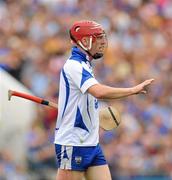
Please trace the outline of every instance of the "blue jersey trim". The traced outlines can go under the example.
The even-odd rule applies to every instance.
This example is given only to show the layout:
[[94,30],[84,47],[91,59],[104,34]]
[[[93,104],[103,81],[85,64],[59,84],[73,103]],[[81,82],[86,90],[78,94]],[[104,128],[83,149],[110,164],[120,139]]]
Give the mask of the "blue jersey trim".
[[93,78],[93,76],[89,73],[91,72],[89,72],[83,68],[82,71],[82,77],[80,87],[82,87],[82,86],[86,80],[91,79],[89,78]]
[[87,112],[90,119],[91,122],[91,118],[89,110],[89,105],[88,94],[87,97]]
[[89,131],[85,124],[84,124],[82,116],[80,112],[80,110],[77,106],[77,112],[75,120],[74,127],[78,127],[85,130],[89,132]]
[[70,92],[70,88],[68,80],[64,71],[64,69],[62,69],[62,73],[65,81],[66,87],[66,95],[65,104],[62,116],[63,117],[66,109],[69,97]]
[[0,63],[0,69],[2,69],[6,71],[9,71],[10,69],[10,67],[6,64]]
[[75,46],[72,48],[72,54],[70,58],[69,59],[75,60],[81,63],[83,60],[84,62],[88,61],[86,57],[86,53],[85,55],[80,49]]

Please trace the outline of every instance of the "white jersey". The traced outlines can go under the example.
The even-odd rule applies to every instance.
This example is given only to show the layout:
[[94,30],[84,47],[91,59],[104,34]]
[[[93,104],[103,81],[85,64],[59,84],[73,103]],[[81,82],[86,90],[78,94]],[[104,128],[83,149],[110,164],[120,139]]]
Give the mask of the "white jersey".
[[99,131],[98,100],[94,97],[91,94],[87,93],[88,88],[98,83],[93,74],[92,68],[89,61],[86,59],[86,55],[80,51],[76,46],[72,50],[72,55],[66,62],[61,72],[60,79],[59,91],[58,114],[55,133],[55,144],[77,146],[96,146],[99,140],[99,136],[98,131]]

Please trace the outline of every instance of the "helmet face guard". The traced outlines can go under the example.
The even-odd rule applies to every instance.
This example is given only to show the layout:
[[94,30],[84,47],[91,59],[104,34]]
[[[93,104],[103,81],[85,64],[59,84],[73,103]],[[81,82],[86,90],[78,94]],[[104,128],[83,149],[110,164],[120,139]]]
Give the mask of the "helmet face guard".
[[[89,51],[92,47],[92,43],[99,39],[99,37],[104,37],[107,43],[107,39],[105,33],[105,32],[101,25],[93,21],[79,21],[75,23],[74,24],[70,30],[70,38],[78,45],[84,50],[91,56],[95,59],[101,58],[103,55],[103,53],[96,53],[93,55],[91,55]],[[88,37],[90,38],[89,42],[89,46],[87,47],[84,46],[81,41],[83,37]]]

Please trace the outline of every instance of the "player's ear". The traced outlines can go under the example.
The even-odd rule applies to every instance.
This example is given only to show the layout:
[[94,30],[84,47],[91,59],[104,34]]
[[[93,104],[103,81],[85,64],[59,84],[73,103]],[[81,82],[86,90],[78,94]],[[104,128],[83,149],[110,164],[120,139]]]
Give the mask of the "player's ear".
[[81,39],[81,43],[86,47],[88,47],[89,43],[88,45],[89,41],[88,37],[84,37]]

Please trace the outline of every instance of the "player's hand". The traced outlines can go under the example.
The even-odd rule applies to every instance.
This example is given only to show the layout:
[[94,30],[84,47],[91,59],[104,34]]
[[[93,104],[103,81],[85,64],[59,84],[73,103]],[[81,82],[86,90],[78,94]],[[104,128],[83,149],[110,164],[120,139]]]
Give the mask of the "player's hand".
[[145,81],[141,83],[136,86],[133,87],[133,94],[146,94],[148,89],[146,88],[155,80],[153,79],[147,79],[149,80],[145,80]]

